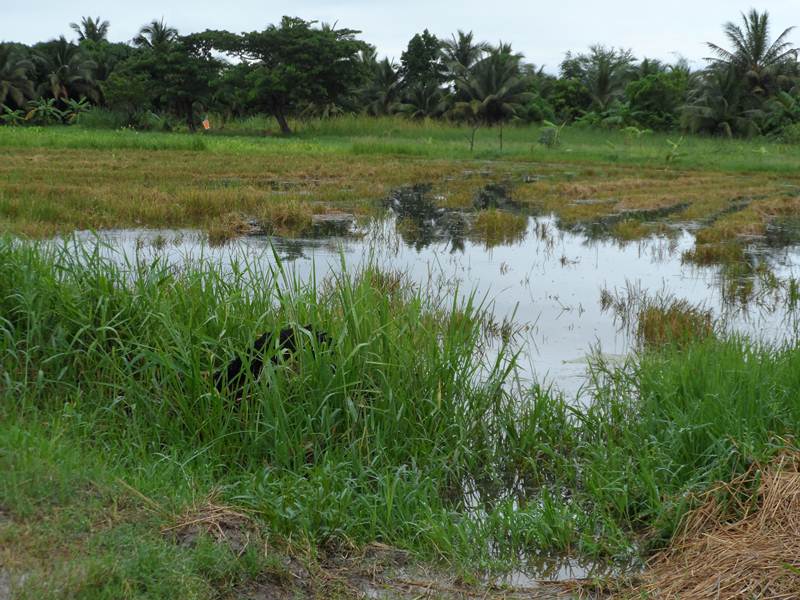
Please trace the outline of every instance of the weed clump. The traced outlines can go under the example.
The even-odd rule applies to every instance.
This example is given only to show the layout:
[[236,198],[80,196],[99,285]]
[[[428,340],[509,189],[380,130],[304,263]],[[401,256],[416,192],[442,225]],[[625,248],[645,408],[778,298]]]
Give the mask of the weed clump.
[[206,227],[208,242],[211,247],[222,246],[234,239],[253,232],[256,227],[247,219],[242,214],[232,213],[219,220],[209,223]]
[[472,222],[470,238],[475,241],[484,244],[488,247],[493,247],[499,245],[516,243],[524,239],[527,232],[527,226],[528,220],[526,216],[495,209],[479,211]]
[[613,228],[613,233],[616,238],[625,241],[637,240],[648,236],[652,231],[652,227],[636,219],[626,219],[616,224]]
[[694,341],[705,339],[713,335],[713,322],[711,311],[694,306],[685,300],[672,298],[665,302],[644,306],[638,314],[636,335],[639,342],[643,347],[656,348],[670,343],[684,346]]
[[671,346],[684,347],[693,343],[705,340],[714,336],[714,323],[711,310],[692,304],[686,300],[666,293],[651,295],[636,285],[629,284],[626,288],[620,291],[603,288],[600,294],[600,303],[602,311],[610,311],[621,329],[634,334],[641,349],[650,350]]
[[682,259],[684,263],[691,263],[700,266],[705,266],[721,264],[729,264],[743,260],[744,254],[744,250],[740,244],[733,242],[723,242],[719,243],[698,244],[692,249],[684,252]]

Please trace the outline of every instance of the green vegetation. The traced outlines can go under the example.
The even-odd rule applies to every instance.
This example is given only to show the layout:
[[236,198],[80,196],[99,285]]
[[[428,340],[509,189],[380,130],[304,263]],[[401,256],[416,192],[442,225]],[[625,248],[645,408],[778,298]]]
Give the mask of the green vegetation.
[[[179,580],[197,598],[233,588],[275,562],[275,548],[265,551],[257,539],[290,540],[299,548],[358,546],[377,541],[464,567],[538,553],[567,552],[600,557],[630,558],[667,542],[696,496],[718,480],[728,480],[788,444],[799,419],[800,353],[794,348],[758,348],[744,340],[710,337],[663,344],[622,370],[597,365],[592,402],[579,412],[548,390],[511,386],[515,358],[506,347],[485,367],[482,330],[483,310],[467,296],[441,304],[434,289],[424,294],[375,269],[339,277],[318,288],[278,269],[265,272],[255,263],[238,263],[228,277],[206,262],[190,265],[177,274],[161,261],[120,267],[81,245],[31,245],[4,240],[0,246],[3,372],[0,460],[5,476],[0,484],[1,536],[11,544],[8,568],[33,578],[26,586],[34,595],[47,578],[52,596],[65,589],[104,597],[137,593],[160,598]],[[313,353],[309,343],[291,360],[269,367],[238,402],[217,393],[209,373],[251,344],[255,333],[286,323],[310,322],[331,333],[333,347]],[[209,505],[225,506],[228,515],[244,515],[253,540],[240,555],[208,534],[183,547],[165,532],[178,530]]]
[[[70,24],[78,43],[61,38],[32,46],[0,43],[0,299],[0,577],[27,598],[173,597],[206,598],[306,594],[332,598],[357,596],[364,572],[345,574],[377,548],[445,566],[464,585],[479,586],[478,569],[506,569],[536,558],[580,557],[612,562],[638,561],[669,543],[683,519],[702,499],[720,481],[730,481],[796,443],[800,392],[800,351],[795,343],[766,347],[716,330],[709,310],[667,297],[604,292],[601,300],[639,340],[638,352],[620,367],[596,359],[580,403],[552,389],[520,383],[513,323],[499,324],[470,291],[415,287],[405,275],[373,266],[321,280],[300,281],[275,256],[239,258],[229,268],[201,260],[173,268],[164,259],[120,264],[68,235],[77,229],[199,227],[215,245],[249,232],[308,235],[318,214],[373,215],[404,190],[420,213],[397,211],[399,237],[411,246],[451,225],[461,243],[512,244],[526,235],[530,212],[555,215],[558,227],[627,243],[693,223],[697,244],[682,259],[700,266],[719,264],[723,299],[744,305],[762,294],[796,308],[800,295],[796,279],[779,280],[765,261],[752,260],[747,240],[769,234],[776,244],[797,244],[800,179],[800,69],[786,32],[772,40],[767,15],[753,11],[725,29],[731,49],[711,44],[715,57],[703,71],[636,58],[629,50],[598,46],[565,57],[558,77],[547,75],[506,44],[490,45],[461,30],[446,42],[425,31],[413,37],[397,66],[383,59],[352,30],[290,18],[256,33],[207,32],[183,35],[162,21],[150,22],[129,45],[107,42],[109,23],[97,17]],[[216,390],[213,374],[263,332],[303,322],[330,333],[329,347],[308,338],[293,356],[271,362],[238,400]],[[196,132],[207,115],[212,129]]]
[[[772,40],[770,15],[753,10],[742,16],[743,26],[729,22],[723,27],[730,49],[708,42],[713,55],[705,69],[692,71],[685,60],[670,64],[646,58],[637,59],[631,50],[593,45],[584,53],[567,52],[556,77],[529,63],[507,43],[493,45],[476,40],[474,33],[460,31],[449,40],[441,40],[427,30],[412,36],[398,66],[386,59],[379,60],[376,49],[358,38],[359,31],[287,17],[263,30],[239,34],[212,30],[184,35],[160,20],[143,26],[131,45],[108,42],[109,22],[89,17],[69,26],[78,37],[76,44],[63,37],[28,47],[12,43],[0,43],[0,104],[5,124],[72,122],[69,102],[86,102],[104,110],[106,115],[84,119],[88,125],[173,130],[183,124],[193,132],[209,113],[215,129],[233,120],[262,115],[274,118],[282,134],[292,133],[291,120],[361,114],[374,116],[401,115],[414,120],[432,118],[464,124],[474,133],[480,127],[501,126],[507,123],[574,123],[607,129],[676,130],[730,137],[761,135],[795,144],[800,116],[800,71],[796,50],[788,40],[791,27]],[[35,110],[52,99],[51,111]]]

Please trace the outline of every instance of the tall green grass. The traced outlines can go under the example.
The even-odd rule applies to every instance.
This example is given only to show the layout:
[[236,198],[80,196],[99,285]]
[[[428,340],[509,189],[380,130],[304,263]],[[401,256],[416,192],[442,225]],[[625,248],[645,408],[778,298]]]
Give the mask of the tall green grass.
[[[94,454],[113,457],[120,472],[136,480],[159,464],[170,465],[182,480],[216,482],[228,502],[251,508],[270,531],[319,544],[344,540],[360,544],[376,540],[414,550],[421,556],[470,563],[552,552],[626,557],[666,542],[698,495],[719,479],[729,479],[788,443],[800,420],[800,353],[795,347],[761,348],[745,340],[712,338],[683,347],[666,345],[622,369],[597,367],[593,396],[587,406],[574,406],[552,391],[515,385],[515,357],[506,346],[488,354],[483,333],[484,309],[471,295],[447,296],[411,288],[374,267],[325,281],[300,281],[273,260],[240,259],[227,271],[206,260],[174,268],[163,261],[119,265],[96,246],[69,242],[62,245],[28,244],[6,239],[0,243],[0,341],[2,380],[0,422],[49,430]],[[327,331],[334,343],[320,348],[309,338],[294,359],[267,366],[260,380],[250,382],[241,402],[215,391],[212,374],[236,353],[244,352],[262,331],[305,322]],[[0,486],[0,505],[19,505],[13,487]],[[12,448],[0,448],[0,456],[15,453]]]
[[168,150],[202,151],[208,149],[203,137],[181,134],[170,135],[164,133],[135,131],[130,129],[112,130],[95,130],[63,126],[51,126],[47,127],[0,127],[0,146],[12,148],[44,147],[49,148]]
[[207,150],[220,153],[247,154],[297,153],[302,154],[352,154],[358,156],[403,156],[433,159],[466,160],[509,160],[531,162],[598,163],[655,166],[673,169],[708,169],[739,172],[795,172],[800,162],[800,145],[783,144],[764,138],[740,140],[656,133],[637,135],[623,131],[571,126],[562,131],[558,147],[547,147],[539,143],[542,127],[536,124],[511,124],[502,129],[503,143],[501,148],[499,128],[482,128],[477,132],[474,152],[470,152],[466,128],[449,122],[429,120],[414,121],[398,117],[341,116],[334,118],[292,122],[296,134],[289,137],[278,136],[270,119],[261,116],[230,122],[205,134],[144,132],[56,126],[42,127],[0,128],[0,146],[110,149],[127,148],[154,150]]
[[[443,552],[451,553],[454,543],[444,532],[462,519],[463,495],[487,473],[500,475],[513,467],[497,446],[502,427],[513,420],[514,400],[502,387],[512,362],[503,353],[485,370],[476,351],[481,340],[482,310],[471,297],[443,306],[419,292],[377,285],[382,279],[370,271],[357,275],[343,275],[319,291],[313,282],[299,282],[279,269],[262,269],[258,263],[240,263],[228,277],[214,264],[192,265],[177,276],[167,263],[116,265],[98,249],[71,245],[55,248],[20,246],[7,240],[0,247],[3,329],[4,410],[22,414],[67,414],[77,430],[101,448],[124,449],[132,462],[151,453],[178,453],[223,479],[234,473],[238,498],[258,509],[276,530],[321,539],[340,536],[362,540],[389,539],[413,546],[436,534]],[[215,391],[212,374],[238,352],[244,352],[263,330],[306,322],[329,332],[335,343],[314,353],[309,343],[289,364],[269,365],[240,403]],[[439,525],[420,535],[420,524]]]

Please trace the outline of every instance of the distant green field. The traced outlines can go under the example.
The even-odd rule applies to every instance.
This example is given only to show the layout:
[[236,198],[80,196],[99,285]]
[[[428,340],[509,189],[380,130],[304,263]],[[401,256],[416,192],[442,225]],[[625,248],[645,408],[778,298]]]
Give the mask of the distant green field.
[[340,117],[329,119],[294,123],[296,135],[286,138],[276,135],[273,123],[267,119],[253,119],[230,123],[207,134],[163,133],[82,129],[78,127],[0,128],[0,145],[8,147],[175,150],[208,150],[212,152],[266,154],[276,153],[381,155],[468,160],[504,160],[542,162],[593,162],[733,171],[795,171],[800,165],[800,145],[779,144],[766,139],[740,140],[643,132],[567,127],[560,133],[560,143],[555,147],[547,147],[539,142],[544,127],[535,125],[482,128],[477,131],[474,152],[469,151],[468,129],[437,121],[412,121],[401,118]]

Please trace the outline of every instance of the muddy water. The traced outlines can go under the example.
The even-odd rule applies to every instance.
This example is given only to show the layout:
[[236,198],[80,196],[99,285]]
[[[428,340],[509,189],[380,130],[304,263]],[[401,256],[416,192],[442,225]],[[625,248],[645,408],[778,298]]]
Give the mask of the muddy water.
[[748,265],[732,281],[721,267],[699,267],[683,263],[681,254],[695,245],[690,224],[671,233],[625,244],[603,235],[593,227],[562,230],[553,216],[525,216],[526,224],[512,239],[481,239],[469,234],[472,213],[431,209],[427,204],[415,213],[413,206],[395,204],[381,217],[356,227],[355,233],[293,239],[264,236],[246,236],[221,247],[209,247],[198,231],[113,230],[99,234],[122,260],[161,254],[176,263],[204,257],[226,264],[244,255],[262,261],[274,261],[272,249],[303,278],[315,268],[318,275],[341,269],[341,253],[350,269],[372,259],[385,268],[403,270],[421,286],[464,292],[473,290],[490,302],[497,321],[512,317],[521,326],[518,341],[523,344],[522,365],[527,378],[554,385],[572,397],[587,385],[587,361],[599,353],[610,361],[621,360],[636,347],[632,329],[600,304],[602,289],[619,298],[669,294],[711,310],[723,329],[742,332],[764,341],[782,342],[795,339],[798,329],[795,315],[780,288],[789,278],[800,275],[800,246],[756,241],[747,250]]

